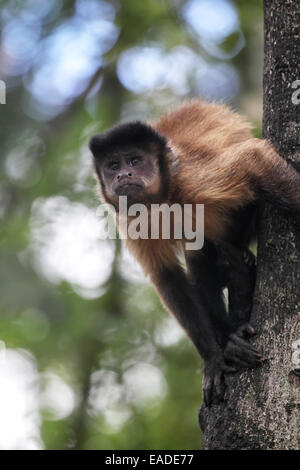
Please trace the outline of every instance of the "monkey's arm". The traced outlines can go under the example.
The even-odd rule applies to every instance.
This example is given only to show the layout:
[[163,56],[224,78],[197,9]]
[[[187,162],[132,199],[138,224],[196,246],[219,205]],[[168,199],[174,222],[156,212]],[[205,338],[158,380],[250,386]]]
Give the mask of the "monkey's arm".
[[[227,362],[237,368],[246,367],[255,367],[260,364],[261,356],[246,339],[254,334],[254,329],[248,324],[252,298],[253,285],[249,276],[250,271],[243,261],[243,251],[233,247],[230,251],[226,246],[226,253],[216,249],[212,243],[206,241],[202,250],[198,252],[191,252],[186,255],[188,269],[196,289],[197,300],[204,303],[212,321],[215,334],[218,342],[224,352],[224,356]],[[229,295],[229,315],[226,311],[222,289],[226,286],[228,287]],[[231,256],[234,249],[235,257]]]
[[250,337],[256,334],[254,328],[249,324],[256,274],[255,257],[247,247],[242,248],[223,242],[218,248],[218,260],[217,265],[221,280],[222,286],[226,286],[228,290],[228,320],[231,324],[233,332],[229,336],[224,349],[224,357],[228,362],[240,367],[254,367],[260,364],[262,356],[248,341]]
[[211,402],[214,389],[219,400],[222,399],[224,393],[223,372],[234,372],[236,369],[225,364],[222,350],[216,339],[215,334],[208,311],[205,306],[197,297],[195,288],[189,281],[186,275],[180,266],[175,266],[171,268],[164,267],[151,276],[153,282],[166,306],[174,315],[190,337],[204,361],[204,374],[203,385],[204,401],[208,406]]
[[295,215],[298,220],[300,219],[300,175],[293,166],[280,156],[267,140],[251,139],[241,148],[240,160],[242,163],[252,175],[254,184],[254,188],[258,193],[258,197],[267,200],[285,212]]
[[251,251],[246,247],[242,248],[223,241],[218,247],[218,257],[217,266],[221,279],[221,285],[228,287],[228,317],[235,330],[249,322],[252,305],[256,274],[255,257]]

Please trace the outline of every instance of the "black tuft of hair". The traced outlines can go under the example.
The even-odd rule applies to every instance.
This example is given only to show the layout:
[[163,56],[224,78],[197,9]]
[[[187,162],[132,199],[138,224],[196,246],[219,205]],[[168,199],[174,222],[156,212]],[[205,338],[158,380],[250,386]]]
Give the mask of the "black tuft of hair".
[[92,137],[89,143],[89,147],[93,154],[97,159],[105,157],[120,148],[131,146],[139,147],[146,150],[152,142],[159,146],[160,153],[164,151],[167,145],[165,137],[160,134],[147,124],[139,121],[134,122],[126,123],[116,126],[105,132]]

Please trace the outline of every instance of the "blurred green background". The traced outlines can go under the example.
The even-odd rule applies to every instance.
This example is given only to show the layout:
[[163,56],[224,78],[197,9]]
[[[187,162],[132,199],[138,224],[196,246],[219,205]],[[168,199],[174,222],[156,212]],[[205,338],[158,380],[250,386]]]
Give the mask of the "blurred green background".
[[0,180],[0,449],[192,449],[201,447],[201,435],[196,416],[201,403],[202,364],[194,348],[173,319],[162,307],[152,287],[120,243],[101,239],[101,221],[96,212],[99,201],[87,144],[90,136],[120,121],[155,117],[172,105],[195,95],[226,102],[249,116],[259,135],[262,109],[263,20],[261,0],[194,0],[135,0],[113,1],[89,0],[1,0],[0,78],[3,82],[0,109],[1,163]]

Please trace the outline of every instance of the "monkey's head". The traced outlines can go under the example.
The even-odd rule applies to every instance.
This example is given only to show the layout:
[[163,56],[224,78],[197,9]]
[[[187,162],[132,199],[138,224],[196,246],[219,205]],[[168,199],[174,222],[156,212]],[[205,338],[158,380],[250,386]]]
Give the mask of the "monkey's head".
[[94,167],[99,180],[104,199],[118,208],[118,196],[127,196],[129,204],[138,203],[148,204],[165,200],[168,191],[167,160],[166,162],[167,143],[165,138],[148,125],[140,122],[133,122],[117,126],[104,133],[96,135],[90,140],[90,148],[94,157]]

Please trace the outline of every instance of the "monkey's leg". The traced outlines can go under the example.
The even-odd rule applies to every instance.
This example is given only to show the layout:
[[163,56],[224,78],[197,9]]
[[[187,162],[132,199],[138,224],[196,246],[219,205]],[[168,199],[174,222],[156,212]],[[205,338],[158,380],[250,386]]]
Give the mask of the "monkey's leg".
[[244,249],[232,245],[228,243],[224,244],[219,250],[218,267],[222,280],[222,284],[227,286],[228,290],[228,299],[229,307],[228,312],[231,323],[236,330],[243,325],[249,322],[252,307],[253,293],[255,284],[256,274],[255,257],[251,251],[246,247]]
[[203,388],[204,400],[207,405],[211,403],[214,393],[220,401],[223,397],[224,389],[223,374],[236,371],[234,367],[226,365],[224,359],[222,349],[216,340],[215,331],[209,313],[204,302],[196,296],[196,290],[180,266],[164,267],[152,274],[151,278],[167,307],[174,315],[190,337],[202,357],[204,361],[204,371]]
[[241,350],[245,349],[245,351],[251,350],[254,360],[254,366],[259,364],[261,360],[261,355],[249,344],[248,339],[255,334],[255,331],[249,323],[251,310],[256,271],[255,264],[255,257],[247,248],[241,249],[229,244],[222,246],[219,251],[218,266],[224,283],[228,289],[229,310],[228,314],[234,329],[230,335],[227,343],[224,349],[224,356],[226,361],[240,367],[248,367],[249,365],[244,354],[241,354]]
[[210,242],[205,239],[205,244],[201,251],[191,251],[186,253],[186,260],[188,271],[188,275],[195,288],[197,298],[204,302],[213,324],[217,340],[221,347],[225,347],[229,335],[233,330],[233,326],[226,312],[220,276],[216,264],[218,255],[215,246]]
[[[237,326],[242,322],[234,322],[231,316],[227,314],[224,302],[222,291],[223,284],[222,273],[219,263],[219,256],[213,244],[206,242],[201,252],[191,252],[186,256],[189,273],[193,280],[196,288],[198,297],[205,305],[210,315],[218,342],[223,350],[229,357],[233,366],[238,368],[243,367],[254,367],[260,364],[260,356],[257,352],[244,337],[242,329],[237,331]],[[231,304],[241,314],[246,308],[249,309],[249,304],[243,298],[243,305],[240,305],[236,294],[236,304]],[[249,325],[245,325],[244,330],[250,333],[252,330]],[[243,280],[243,284],[248,290],[248,278]],[[230,261],[229,271],[233,273],[232,261]],[[247,296],[251,307],[252,291],[251,289],[251,299]],[[230,259],[227,254],[226,262]],[[240,282],[237,286],[237,289],[241,286]],[[239,264],[236,268],[236,270],[240,268]],[[228,268],[226,263],[226,273]],[[243,316],[242,320],[246,319]]]

